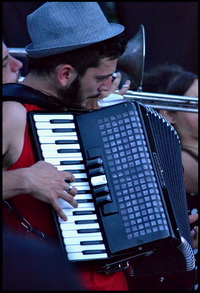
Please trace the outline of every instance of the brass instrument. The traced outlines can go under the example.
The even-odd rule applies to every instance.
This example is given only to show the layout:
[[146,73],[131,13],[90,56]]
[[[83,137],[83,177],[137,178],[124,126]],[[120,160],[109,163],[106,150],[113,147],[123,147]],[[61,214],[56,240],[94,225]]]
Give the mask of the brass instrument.
[[156,110],[163,110],[178,111],[187,112],[198,113],[198,98],[196,97],[181,96],[175,95],[162,94],[142,92],[132,91],[128,90],[126,94],[122,95],[117,94],[111,94],[107,97],[103,99],[98,101],[98,106],[103,107],[110,106],[127,100],[132,101],[137,101],[142,103],[148,107],[150,107]]
[[140,28],[134,37],[128,41],[127,47],[125,51],[122,56],[120,56],[118,60],[117,67],[120,71],[121,70],[129,75],[133,78],[133,82],[138,91],[142,91],[142,86],[144,70],[145,60],[145,30],[143,25],[141,25]]
[[133,78],[133,82],[137,90],[138,91],[127,91],[127,93],[122,96],[112,94],[108,97],[103,100],[99,100],[99,106],[102,107],[107,106],[127,100],[136,101],[140,102],[152,108],[157,109],[161,109],[179,111],[191,112],[198,113],[198,97],[192,97],[173,95],[154,93],[142,92],[142,86],[144,70],[145,56],[145,32],[144,27],[145,26],[141,25],[139,30],[133,38],[128,41],[127,47],[123,55],[119,58],[117,66],[119,70],[121,70]]
[[[126,73],[133,78],[133,81],[138,91],[132,91],[128,90],[127,93],[122,96],[114,93],[102,100],[99,100],[98,103],[100,107],[104,107],[128,100],[133,101],[138,101],[146,105],[155,109],[162,109],[178,111],[192,112],[197,113],[198,111],[198,97],[191,97],[163,94],[142,92],[142,86],[144,70],[145,58],[145,33],[144,26],[141,24],[140,28],[134,37],[128,41],[127,47],[124,53],[118,60],[117,68],[122,71]],[[9,48],[9,53],[14,57],[18,57],[27,58],[27,54],[24,48]]]
[[8,48],[9,54],[16,58],[26,58],[27,56],[27,54],[24,48]]

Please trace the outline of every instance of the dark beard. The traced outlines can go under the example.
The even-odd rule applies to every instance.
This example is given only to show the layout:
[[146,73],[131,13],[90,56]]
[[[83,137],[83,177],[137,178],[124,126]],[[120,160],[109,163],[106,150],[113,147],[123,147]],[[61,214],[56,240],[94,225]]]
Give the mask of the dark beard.
[[84,102],[85,102],[82,94],[81,91],[80,76],[78,75],[75,79],[71,84],[71,85],[66,87],[60,88],[57,90],[57,94],[63,106],[65,107],[77,109],[81,109],[84,108]]
[[63,106],[66,107],[74,109],[84,109],[86,108],[85,103],[86,105],[86,99],[98,98],[99,94],[91,96],[85,98],[82,92],[81,83],[80,84],[81,77],[79,74],[71,84],[70,86],[66,87],[60,88],[57,90],[57,94]]

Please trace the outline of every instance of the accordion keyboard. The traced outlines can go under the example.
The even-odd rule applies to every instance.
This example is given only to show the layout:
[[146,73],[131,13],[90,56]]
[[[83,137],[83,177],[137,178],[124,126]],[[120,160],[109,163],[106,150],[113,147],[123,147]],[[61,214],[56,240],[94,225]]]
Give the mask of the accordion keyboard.
[[85,165],[82,156],[73,118],[71,114],[52,115],[50,114],[40,115],[35,114],[34,117],[36,127],[43,159],[52,164],[59,170],[64,170],[71,171],[74,175],[76,179],[76,183],[71,183],[71,185],[75,185],[78,191],[76,198],[78,202],[78,208],[74,208],[64,200],[60,199],[60,204],[68,218],[67,222],[63,221],[59,216],[60,227],[65,244],[67,248],[67,253],[69,260],[99,259],[108,257],[107,255],[103,241],[102,235],[95,210],[94,202],[90,188],[88,176],[85,169]]

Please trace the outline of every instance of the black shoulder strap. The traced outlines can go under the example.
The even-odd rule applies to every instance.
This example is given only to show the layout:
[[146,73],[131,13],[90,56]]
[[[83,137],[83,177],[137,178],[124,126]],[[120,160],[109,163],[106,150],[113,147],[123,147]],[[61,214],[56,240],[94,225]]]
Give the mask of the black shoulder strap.
[[18,101],[16,102],[31,104],[39,106],[45,109],[54,110],[60,110],[62,107],[56,104],[53,101],[54,97],[48,96],[32,88],[22,84],[14,83],[7,83],[9,84],[4,84],[2,89],[3,97],[3,101]]
[[2,88],[3,97],[3,101],[15,101],[19,102],[23,104],[29,104],[36,105],[44,109],[44,110],[57,111],[62,111],[76,113],[86,113],[94,110],[82,109],[76,109],[63,107],[63,105],[58,105],[57,103],[58,101],[52,96],[48,96],[39,91],[25,85],[17,83],[7,83],[9,84],[4,84]]

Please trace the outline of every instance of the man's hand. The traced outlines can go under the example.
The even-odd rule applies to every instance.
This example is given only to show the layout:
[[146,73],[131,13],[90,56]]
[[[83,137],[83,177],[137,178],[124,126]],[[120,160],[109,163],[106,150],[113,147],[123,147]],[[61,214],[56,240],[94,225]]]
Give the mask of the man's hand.
[[73,174],[67,171],[59,171],[56,167],[49,163],[42,161],[40,161],[28,168],[27,169],[27,175],[29,182],[29,194],[38,199],[51,204],[54,209],[57,213],[63,220],[67,220],[67,217],[63,211],[58,201],[59,197],[63,199],[69,203],[74,207],[78,207],[78,204],[74,197],[77,193],[77,189],[73,186],[66,182],[74,182],[75,178]]
[[[193,248],[198,248],[198,226],[195,226],[191,232],[191,234],[193,242]],[[198,219],[198,214],[191,214],[193,215],[189,215],[189,220],[190,224],[191,224],[197,221]]]
[[[109,91],[102,91],[98,98],[98,100],[102,99],[108,96],[113,93],[115,93],[115,91],[119,89],[119,85],[121,80],[121,74],[119,71],[118,73],[114,73],[114,77],[116,74],[116,76],[112,83],[111,87]],[[130,86],[131,82],[130,80],[127,80],[120,90],[115,94],[123,95],[128,91]]]
[[[94,99],[88,99],[86,107],[88,108],[86,109],[99,109],[98,101],[105,98],[106,97],[113,93],[115,93],[116,90],[118,90],[121,79],[121,73],[119,72],[113,74],[116,75],[116,76],[112,83],[111,87],[109,91],[102,91],[98,98]],[[115,94],[121,95],[124,95],[129,89],[131,82],[130,80],[127,80],[120,90]]]
[[40,161],[29,167],[25,168],[20,168],[15,170],[3,171],[3,199],[5,200],[11,198],[20,194],[28,194],[40,200],[51,204],[54,209],[61,218],[65,221],[67,220],[67,217],[63,211],[59,203],[58,199],[60,198],[66,201],[75,208],[78,204],[74,197],[77,193],[77,189],[73,186],[70,183],[75,181],[75,177],[71,172],[65,171],[59,171],[56,167],[51,164],[44,161]]

